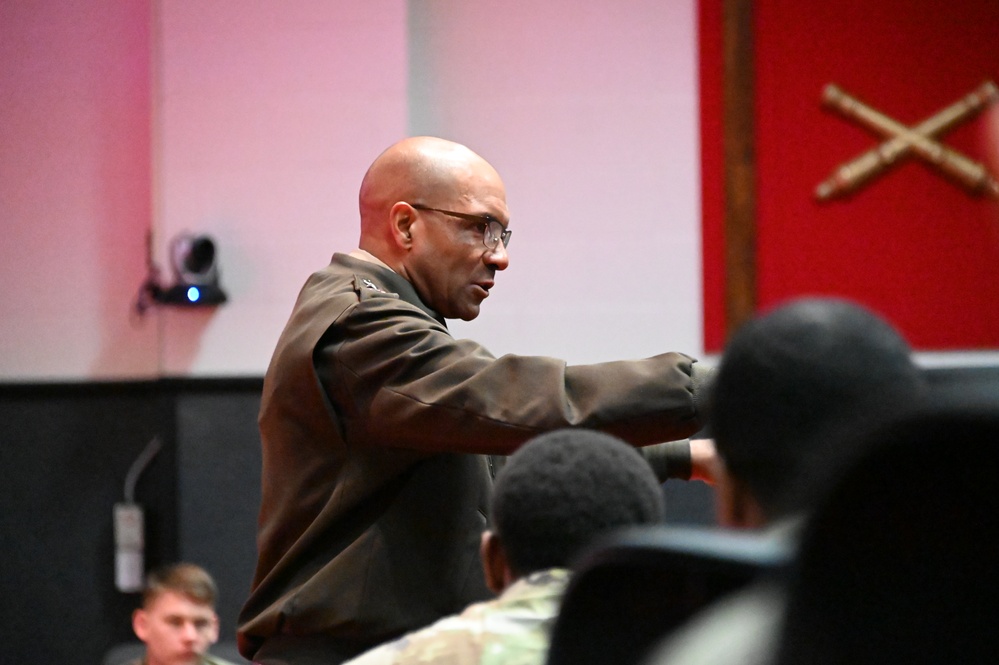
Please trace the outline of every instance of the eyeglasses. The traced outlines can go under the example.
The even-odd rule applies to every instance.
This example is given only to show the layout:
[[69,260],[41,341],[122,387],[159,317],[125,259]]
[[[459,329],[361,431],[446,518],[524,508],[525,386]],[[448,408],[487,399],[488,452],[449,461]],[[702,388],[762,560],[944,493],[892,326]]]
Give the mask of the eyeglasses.
[[483,243],[490,250],[495,250],[501,241],[505,249],[508,245],[513,231],[503,227],[501,223],[489,214],[479,215],[452,211],[411,203],[410,206],[416,210],[436,212],[462,219],[483,224]]

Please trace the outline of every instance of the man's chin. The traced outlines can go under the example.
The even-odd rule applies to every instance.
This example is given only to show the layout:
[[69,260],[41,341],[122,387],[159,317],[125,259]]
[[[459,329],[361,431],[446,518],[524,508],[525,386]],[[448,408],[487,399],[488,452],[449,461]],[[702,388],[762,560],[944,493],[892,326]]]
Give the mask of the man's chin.
[[175,661],[177,665],[196,665],[200,663],[203,655],[198,653],[188,652],[178,656],[177,660]]
[[477,302],[469,302],[463,303],[460,307],[456,307],[452,316],[447,316],[444,318],[449,318],[458,319],[466,321],[470,321],[478,317],[480,313],[481,301]]

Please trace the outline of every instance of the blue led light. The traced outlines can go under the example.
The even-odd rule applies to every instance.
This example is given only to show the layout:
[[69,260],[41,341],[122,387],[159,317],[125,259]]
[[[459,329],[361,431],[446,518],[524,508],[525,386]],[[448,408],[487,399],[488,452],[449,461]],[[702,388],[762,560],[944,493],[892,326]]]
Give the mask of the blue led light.
[[200,297],[200,292],[198,288],[194,286],[190,286],[187,291],[187,297],[190,302],[197,302]]

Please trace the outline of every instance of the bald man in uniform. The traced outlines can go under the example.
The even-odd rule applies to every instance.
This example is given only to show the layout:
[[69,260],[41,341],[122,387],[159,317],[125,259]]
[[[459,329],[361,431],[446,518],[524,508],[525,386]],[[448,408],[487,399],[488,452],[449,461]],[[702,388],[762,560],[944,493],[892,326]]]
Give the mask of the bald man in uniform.
[[259,663],[337,664],[365,650],[490,597],[478,560],[479,536],[486,527],[493,457],[508,455],[537,434],[564,427],[587,427],[613,434],[642,449],[660,478],[707,477],[715,457],[710,440],[683,441],[702,427],[698,401],[710,371],[682,353],[668,353],[642,360],[571,366],[556,358],[507,355],[498,359],[477,343],[451,337],[445,319],[474,320],[494,285],[497,273],[509,267],[510,219],[503,182],[493,167],[465,146],[434,137],[414,137],[391,146],[373,162],[360,185],[360,248],[347,254],[335,253],[329,266],[311,276],[303,288],[266,373],[259,420],[263,450],[262,500],[258,536],[258,562],[250,596],[241,612],[238,635],[241,653]]

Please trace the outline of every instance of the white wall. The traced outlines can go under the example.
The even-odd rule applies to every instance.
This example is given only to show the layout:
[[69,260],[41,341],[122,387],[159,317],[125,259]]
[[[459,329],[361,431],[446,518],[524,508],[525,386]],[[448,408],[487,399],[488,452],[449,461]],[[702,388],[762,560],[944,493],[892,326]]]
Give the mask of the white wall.
[[[260,375],[305,276],[357,242],[356,192],[364,170],[381,149],[407,134],[434,133],[468,143],[496,165],[507,182],[513,222],[512,262],[475,323],[454,325],[455,333],[480,339],[496,352],[544,353],[584,361],[640,356],[671,348],[699,354],[701,341],[696,65],[694,0],[552,1],[368,0],[155,0],[124,4],[106,0],[68,0],[57,7],[0,5],[0,46],[5,64],[2,75],[0,212],[5,233],[0,274],[7,286],[0,296],[0,380]],[[229,303],[215,310],[154,309],[136,318],[131,305],[146,273],[146,232],[153,228],[154,259],[169,277],[167,247],[184,230],[214,236]]]
[[456,334],[475,338],[495,352],[539,353],[584,362],[643,356],[671,349],[701,355],[702,338],[696,0],[562,1],[558,2],[426,0],[410,3],[413,20],[411,67],[412,133],[439,134],[469,144],[497,166],[506,183],[512,218],[511,267],[502,274],[477,320],[450,326]]

